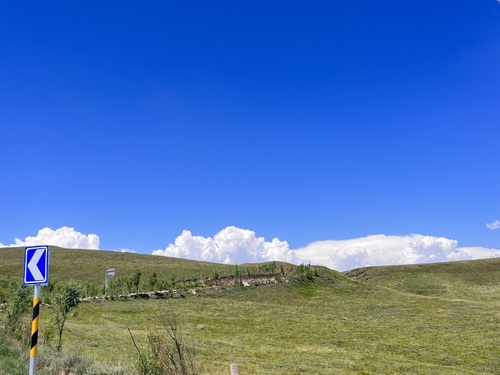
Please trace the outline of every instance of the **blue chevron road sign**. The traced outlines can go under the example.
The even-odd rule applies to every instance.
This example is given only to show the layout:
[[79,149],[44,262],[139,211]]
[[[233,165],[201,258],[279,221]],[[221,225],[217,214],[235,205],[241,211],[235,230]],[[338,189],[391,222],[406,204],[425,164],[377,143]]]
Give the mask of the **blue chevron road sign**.
[[23,285],[48,285],[49,267],[49,246],[33,246],[25,248],[24,267]]

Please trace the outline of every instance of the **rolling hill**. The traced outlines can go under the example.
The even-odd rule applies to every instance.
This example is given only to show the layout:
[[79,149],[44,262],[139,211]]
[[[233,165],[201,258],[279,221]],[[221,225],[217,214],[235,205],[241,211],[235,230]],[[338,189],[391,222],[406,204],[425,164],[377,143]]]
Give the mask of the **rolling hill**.
[[[159,275],[175,273],[180,277],[189,278],[209,277],[215,273],[227,274],[234,270],[234,266],[213,263],[192,261],[176,258],[100,250],[65,249],[60,247],[50,246],[50,280],[54,280],[62,283],[73,282],[84,284],[88,282],[103,283],[106,269],[111,268],[116,268],[116,277],[129,277],[139,268],[147,277],[154,272]],[[10,248],[0,248],[0,265],[1,275],[22,281],[24,256],[24,247],[12,247]]]
[[[194,342],[201,374],[228,374],[229,363],[237,363],[242,374],[500,374],[500,348],[498,336],[500,321],[500,259],[421,265],[365,268],[349,271],[344,274],[321,267],[313,267],[311,277],[287,279],[278,284],[245,287],[238,286],[213,295],[187,293],[186,298],[149,299],[130,299],[81,304],[67,323],[68,332],[65,337],[63,346],[65,353],[79,353],[106,363],[121,363],[132,370],[137,357],[126,327],[130,327],[139,344],[144,346],[150,333],[161,329],[158,319],[162,311],[174,312],[179,318],[179,326],[185,336]],[[152,256],[101,251],[73,250],[53,248],[51,252],[51,276],[61,282],[102,282],[105,268],[113,266],[126,278],[139,268],[146,274],[154,272],[165,274],[174,272],[187,278],[200,278],[234,274],[235,266],[223,265]],[[14,249],[0,249],[0,277],[22,278],[22,248]],[[52,313],[48,305],[41,310],[41,338]],[[259,265],[241,265],[239,269],[258,270]]]
[[498,289],[500,285],[500,258],[494,258],[470,261],[446,262],[441,263],[392,266],[366,267],[344,272],[346,276],[369,285],[381,286],[400,291],[426,296],[431,296],[452,299],[464,299],[498,300]]

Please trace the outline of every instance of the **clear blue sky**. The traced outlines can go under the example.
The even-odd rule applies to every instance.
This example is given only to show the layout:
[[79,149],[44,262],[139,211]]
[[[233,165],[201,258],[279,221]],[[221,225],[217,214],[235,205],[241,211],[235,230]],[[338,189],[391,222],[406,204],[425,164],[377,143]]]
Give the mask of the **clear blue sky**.
[[0,244],[35,235],[40,228],[74,227],[78,232],[99,234],[102,249],[127,248],[146,253],[164,248],[186,229],[199,236],[211,236],[228,226],[250,229],[268,240],[276,237],[297,248],[319,240],[355,238],[374,234],[405,235],[414,233],[455,239],[463,246],[480,246],[500,249],[500,232],[485,227],[500,217],[500,3],[494,0],[422,1],[341,1],[159,1],[3,2],[0,6],[0,123],[1,129]]

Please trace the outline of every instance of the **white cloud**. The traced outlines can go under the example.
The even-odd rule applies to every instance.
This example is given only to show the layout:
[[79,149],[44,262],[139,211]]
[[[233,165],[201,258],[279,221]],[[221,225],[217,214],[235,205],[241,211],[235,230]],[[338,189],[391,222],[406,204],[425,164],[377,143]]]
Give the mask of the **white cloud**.
[[493,258],[500,257],[500,250],[488,248],[480,247],[461,247],[463,248],[459,248],[460,252],[464,254],[469,258],[467,259],[480,259]]
[[[64,226],[55,230],[48,228],[41,229],[36,236],[31,236],[27,237],[23,240],[16,238],[14,244],[8,246],[25,246],[46,245],[60,246],[65,248],[86,249],[99,249],[99,244],[100,240],[98,236],[94,234],[90,234],[86,235],[79,232],[72,228]],[[0,244],[3,247],[7,246]]]
[[212,237],[195,236],[189,231],[185,230],[176,239],[174,244],[169,244],[165,250],[155,250],[153,254],[197,260],[225,263],[236,263],[259,262],[273,260],[280,260],[298,264],[301,263],[323,265],[339,271],[343,271],[359,267],[368,266],[409,264],[500,257],[500,250],[490,249],[479,247],[458,247],[458,241],[441,237],[427,236],[416,234],[403,236],[375,235],[355,239],[320,241],[314,242],[303,248],[291,250],[288,243],[275,238],[269,243],[262,237],[257,237],[255,232],[231,226],[224,229]]
[[[318,241],[298,249],[290,249],[288,242],[275,238],[271,241],[267,241],[262,237],[257,237],[256,233],[250,230],[229,226],[211,237],[195,236],[188,230],[183,231],[175,240],[174,244],[169,244],[166,249],[153,251],[154,255],[170,256],[188,259],[222,263],[243,263],[279,260],[297,264],[301,263],[321,265],[340,271],[366,266],[410,264],[500,257],[500,250],[480,247],[458,247],[458,241],[441,237],[427,236],[416,234],[403,236],[375,235],[355,239]],[[54,230],[47,228],[41,229],[36,236],[27,237],[23,240],[15,238],[15,243],[10,245],[0,244],[0,247],[13,246],[52,245],[66,248],[99,249],[99,236],[92,234],[85,235],[68,226]],[[132,250],[124,248],[117,250],[124,252],[134,252]]]
[[165,250],[154,250],[153,254],[214,262],[235,263],[260,262],[274,260],[279,260],[291,262],[295,262],[295,258],[286,241],[281,241],[275,237],[271,242],[266,242],[263,237],[257,237],[254,231],[238,228],[233,226],[229,226],[218,233],[213,237],[193,236],[190,231],[184,230],[181,235],[176,238],[174,244],[169,244]]
[[124,248],[117,250],[118,251],[124,253],[136,253],[136,251],[132,249]]
[[466,247],[460,248],[457,241],[441,237],[426,236],[416,234],[405,236],[372,235],[366,237],[346,240],[326,241],[314,242],[303,248],[294,250],[296,258],[305,263],[320,264],[336,270],[342,271],[365,266],[391,265],[404,264],[426,263],[496,257],[500,257],[500,250],[477,247]]
[[[500,221],[498,220],[496,220],[490,223],[487,223],[486,226],[488,229],[495,230],[500,229]],[[500,0],[499,1],[500,3]]]

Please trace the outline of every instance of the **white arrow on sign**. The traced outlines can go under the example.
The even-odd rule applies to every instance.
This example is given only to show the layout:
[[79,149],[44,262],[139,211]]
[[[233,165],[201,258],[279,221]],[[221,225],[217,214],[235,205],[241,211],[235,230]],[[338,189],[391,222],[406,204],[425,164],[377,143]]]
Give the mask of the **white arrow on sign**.
[[38,267],[37,264],[43,255],[45,251],[45,249],[37,249],[33,255],[27,266],[31,273],[35,281],[44,281],[44,277]]

